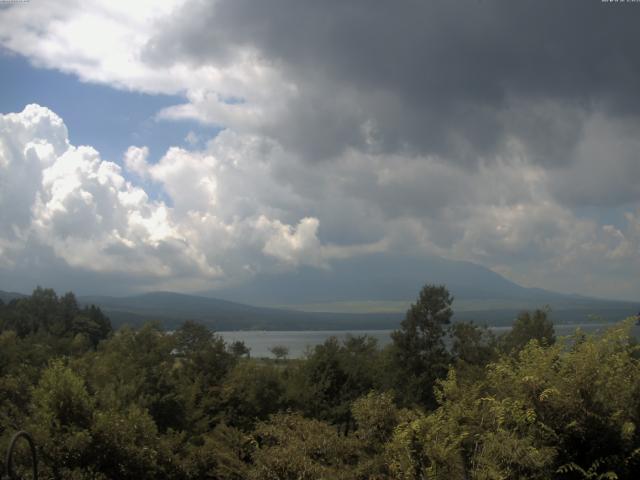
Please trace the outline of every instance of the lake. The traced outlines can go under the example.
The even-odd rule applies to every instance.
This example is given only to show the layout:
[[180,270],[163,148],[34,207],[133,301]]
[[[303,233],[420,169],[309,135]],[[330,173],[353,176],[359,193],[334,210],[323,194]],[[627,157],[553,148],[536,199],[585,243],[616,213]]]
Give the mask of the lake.
[[[281,345],[289,348],[289,358],[301,358],[307,349],[323,343],[327,339],[332,336],[343,339],[348,335],[357,336],[369,335],[378,341],[379,346],[384,346],[391,342],[390,334],[393,330],[356,330],[350,331],[334,330],[332,331],[237,331],[217,332],[226,342],[243,341],[247,347],[251,349],[251,357],[273,357],[269,350],[272,346]],[[556,336],[564,336],[572,334],[577,327],[588,333],[602,331],[613,324],[590,323],[588,324],[554,325]],[[512,327],[489,327],[493,332],[498,335],[506,332]],[[640,327],[634,326],[633,335],[640,338]]]

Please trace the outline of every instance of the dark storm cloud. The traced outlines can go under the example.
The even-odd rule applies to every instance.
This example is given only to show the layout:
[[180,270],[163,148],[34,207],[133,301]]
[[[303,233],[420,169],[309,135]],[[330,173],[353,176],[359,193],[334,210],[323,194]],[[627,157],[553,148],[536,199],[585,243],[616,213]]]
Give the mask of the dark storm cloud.
[[301,94],[269,133],[314,159],[334,155],[346,147],[371,148],[361,126],[368,120],[372,123],[375,148],[383,152],[403,151],[438,154],[469,163],[500,150],[507,136],[516,136],[532,153],[537,162],[550,165],[568,161],[570,152],[582,134],[581,116],[598,109],[610,115],[636,115],[640,110],[640,96],[636,95],[640,77],[640,51],[636,43],[640,8],[634,4],[612,5],[595,0],[486,0],[377,2],[373,1],[223,0],[216,2],[193,1],[188,3],[162,34],[149,43],[145,58],[160,62],[169,58],[199,64],[229,62],[238,48],[251,46],[300,86]]
[[[124,7],[117,1],[31,3],[1,10],[1,47],[24,56],[33,64],[77,75],[80,80],[148,94],[167,93],[183,104],[164,107],[155,118],[171,130],[179,120],[194,120],[223,127],[213,139],[161,152],[155,140],[128,148],[120,164],[108,162],[95,149],[73,145],[62,118],[39,104],[0,117],[0,185],[0,199],[14,208],[0,215],[0,289],[27,291],[37,283],[63,289],[120,294],[135,290],[200,291],[306,267],[327,270],[353,258],[364,263],[373,252],[394,262],[398,255],[438,255],[477,262],[527,285],[591,294],[634,298],[640,290],[640,115],[638,34],[640,3],[610,4],[595,0],[433,0],[429,1],[233,0],[140,2]],[[61,91],[51,97],[60,108],[77,101]],[[101,116],[91,101],[78,115]]]

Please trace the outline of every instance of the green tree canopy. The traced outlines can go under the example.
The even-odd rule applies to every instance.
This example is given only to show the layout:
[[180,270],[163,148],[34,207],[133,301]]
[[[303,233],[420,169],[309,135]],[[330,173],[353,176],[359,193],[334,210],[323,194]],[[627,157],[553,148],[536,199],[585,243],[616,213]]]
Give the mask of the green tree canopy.
[[396,387],[406,403],[417,403],[429,408],[435,406],[435,398],[432,390],[436,380],[445,377],[450,359],[444,343],[445,328],[450,322],[453,313],[452,308],[453,299],[446,287],[427,284],[423,287],[415,304],[412,304],[401,323],[400,329],[393,332],[391,336],[393,342],[392,355],[396,368]]
[[549,309],[538,309],[531,313],[527,311],[520,313],[514,323],[511,330],[501,338],[502,348],[507,352],[516,352],[522,349],[530,340],[536,340],[540,343],[546,345],[552,345],[555,341],[555,333],[553,324],[548,317]]

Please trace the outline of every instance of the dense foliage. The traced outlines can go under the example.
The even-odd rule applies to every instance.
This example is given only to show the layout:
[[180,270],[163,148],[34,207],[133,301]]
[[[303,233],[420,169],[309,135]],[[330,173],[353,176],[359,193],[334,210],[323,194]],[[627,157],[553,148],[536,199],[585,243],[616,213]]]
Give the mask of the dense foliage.
[[553,479],[640,478],[640,351],[629,335],[632,319],[615,326],[599,337],[578,333],[568,339],[556,339],[545,309],[520,315],[510,333],[496,339],[488,329],[467,323],[451,323],[453,299],[445,287],[426,285],[387,348],[382,349],[369,337],[352,337],[342,342],[332,338],[310,351],[305,359],[287,359],[286,347],[274,346],[275,360],[251,358],[245,344],[229,344],[201,325],[188,321],[171,334],[150,323],[141,328],[112,331],[108,320],[97,307],[79,307],[72,293],[59,297],[51,290],[37,289],[32,296],[0,305],[0,446],[4,452],[11,435],[20,428],[30,431],[38,444],[42,479],[240,479],[269,480],[292,479]]

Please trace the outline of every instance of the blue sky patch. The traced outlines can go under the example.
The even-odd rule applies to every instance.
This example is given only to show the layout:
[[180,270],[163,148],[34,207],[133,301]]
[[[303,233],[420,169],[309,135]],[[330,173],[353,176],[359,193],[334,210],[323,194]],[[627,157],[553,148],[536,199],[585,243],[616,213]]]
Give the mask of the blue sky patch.
[[202,125],[193,120],[157,120],[156,115],[161,109],[184,102],[184,98],[176,95],[150,94],[120,90],[107,86],[82,82],[72,75],[34,67],[25,58],[0,51],[0,69],[2,73],[0,85],[0,113],[19,112],[29,103],[36,103],[49,108],[62,117],[68,128],[71,143],[75,145],[91,145],[99,151],[103,159],[122,163],[122,157],[129,145],[148,146],[150,150],[150,162],[156,162],[170,146],[182,146],[186,148],[201,148],[207,140],[216,136],[220,128]]

